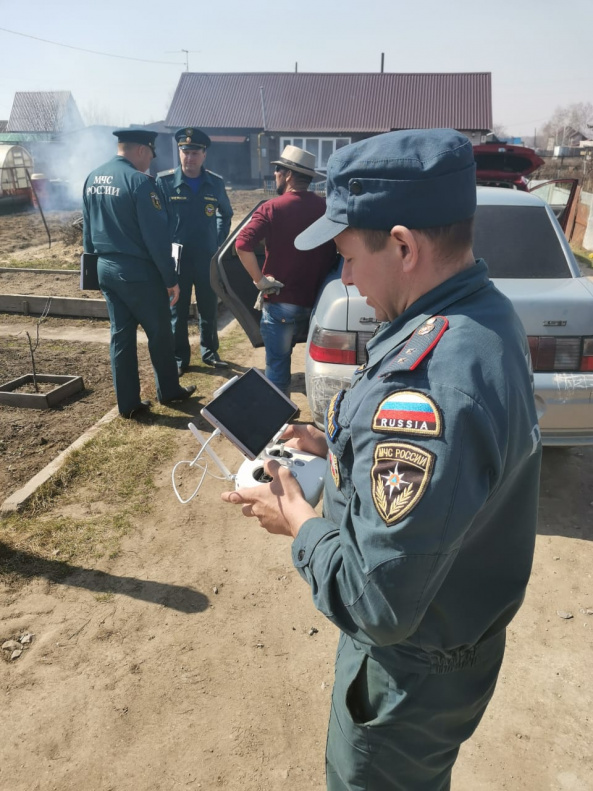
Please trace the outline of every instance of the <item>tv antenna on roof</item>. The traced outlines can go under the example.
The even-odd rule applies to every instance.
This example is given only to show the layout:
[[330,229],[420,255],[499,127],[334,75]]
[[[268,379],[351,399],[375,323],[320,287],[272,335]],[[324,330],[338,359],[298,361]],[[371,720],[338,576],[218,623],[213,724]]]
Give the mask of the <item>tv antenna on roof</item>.
[[189,54],[192,53],[199,53],[202,51],[191,51],[187,49],[182,49],[174,51],[167,51],[167,54],[173,54],[179,52],[185,53],[185,70],[189,72]]

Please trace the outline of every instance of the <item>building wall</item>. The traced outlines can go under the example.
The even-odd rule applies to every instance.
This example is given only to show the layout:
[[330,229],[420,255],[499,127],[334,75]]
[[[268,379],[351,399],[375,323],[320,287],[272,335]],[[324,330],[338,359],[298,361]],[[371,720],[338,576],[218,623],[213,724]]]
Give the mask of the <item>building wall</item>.
[[[266,132],[256,129],[215,129],[203,128],[209,136],[244,136],[247,140],[243,143],[226,143],[213,141],[212,145],[208,152],[206,167],[222,176],[227,184],[234,187],[262,187],[264,180],[272,178],[274,168],[273,161],[279,158],[282,148],[282,138],[313,138],[320,139],[348,137],[352,143],[369,137],[369,134],[353,133],[340,131],[319,133],[303,133],[287,131],[270,131]],[[487,130],[462,130],[474,144],[481,142]],[[166,165],[159,161],[158,170],[177,166],[177,156],[175,151],[174,164]],[[176,144],[173,138],[173,149]]]

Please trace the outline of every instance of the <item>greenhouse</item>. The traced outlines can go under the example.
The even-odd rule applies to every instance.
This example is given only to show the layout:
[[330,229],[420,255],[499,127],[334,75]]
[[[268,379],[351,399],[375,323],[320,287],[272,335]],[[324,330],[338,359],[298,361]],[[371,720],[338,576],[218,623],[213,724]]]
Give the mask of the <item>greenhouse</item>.
[[32,196],[28,172],[33,167],[33,160],[28,151],[19,145],[6,145],[0,144],[0,207],[13,206],[30,203]]

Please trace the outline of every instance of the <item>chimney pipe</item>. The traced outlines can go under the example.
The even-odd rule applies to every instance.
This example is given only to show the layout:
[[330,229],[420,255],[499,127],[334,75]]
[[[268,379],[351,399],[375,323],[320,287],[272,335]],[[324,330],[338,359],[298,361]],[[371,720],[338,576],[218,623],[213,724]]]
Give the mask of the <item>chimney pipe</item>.
[[384,73],[384,53],[381,53],[381,62],[380,73]]

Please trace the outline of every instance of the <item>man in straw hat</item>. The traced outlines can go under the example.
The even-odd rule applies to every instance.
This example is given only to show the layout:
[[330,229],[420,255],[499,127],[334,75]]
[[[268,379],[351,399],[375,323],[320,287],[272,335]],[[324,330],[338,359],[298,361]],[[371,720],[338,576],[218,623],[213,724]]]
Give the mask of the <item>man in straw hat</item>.
[[340,629],[326,756],[328,791],[447,791],[460,745],[474,732],[492,696],[503,657],[506,627],[521,605],[532,564],[537,514],[541,448],[526,335],[510,301],[489,281],[486,263],[472,256],[472,226],[476,203],[475,164],[470,140],[452,129],[398,131],[374,137],[341,149],[329,160],[326,214],[295,240],[299,249],[311,249],[334,238],[344,261],[342,282],[357,287],[382,324],[367,346],[367,362],[355,371],[349,390],[337,392],[328,405],[325,434],[311,426],[291,426],[285,434],[289,444],[328,458],[322,517],[306,502],[290,470],[273,461],[265,465],[272,483],[221,495],[225,501],[242,505],[245,516],[255,516],[269,532],[293,536],[293,564],[311,587],[315,606]]
[[[278,160],[274,161],[277,197],[268,201],[255,211],[249,223],[241,230],[236,241],[238,257],[260,291],[255,307],[262,310],[260,327],[266,353],[266,376],[282,391],[290,395],[292,349],[298,337],[306,334],[311,310],[321,285],[336,259],[335,244],[331,241],[310,252],[299,251],[294,246],[295,237],[325,212],[325,199],[308,190],[315,173],[315,156],[293,145],[287,145]],[[265,240],[266,253],[263,268],[259,267],[255,249],[261,240]]]

